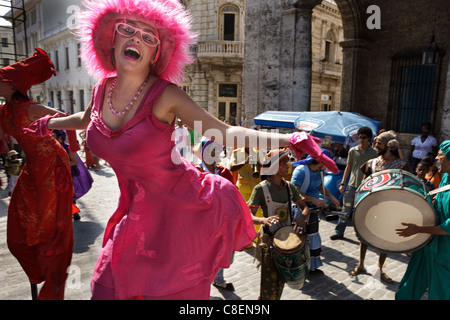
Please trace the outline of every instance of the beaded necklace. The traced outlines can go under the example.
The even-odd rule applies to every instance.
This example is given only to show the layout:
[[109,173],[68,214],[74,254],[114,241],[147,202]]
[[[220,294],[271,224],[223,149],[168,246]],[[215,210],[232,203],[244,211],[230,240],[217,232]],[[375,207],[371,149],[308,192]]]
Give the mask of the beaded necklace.
[[120,111],[118,111],[113,107],[112,102],[112,95],[116,85],[117,81],[117,76],[113,81],[113,82],[110,87],[108,95],[108,105],[113,114],[117,116],[122,117],[129,111],[136,101],[142,92],[144,88],[148,82],[150,77],[150,75],[148,75],[138,90],[133,98],[128,104],[124,110]]

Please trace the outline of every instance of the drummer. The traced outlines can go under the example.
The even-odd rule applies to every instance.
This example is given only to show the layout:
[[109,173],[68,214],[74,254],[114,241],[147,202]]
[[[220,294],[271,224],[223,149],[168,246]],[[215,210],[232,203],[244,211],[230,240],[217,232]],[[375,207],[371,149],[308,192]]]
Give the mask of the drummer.
[[[276,230],[283,226],[292,225],[294,229],[301,233],[305,226],[305,221],[308,215],[308,209],[304,201],[292,183],[283,179],[289,174],[289,155],[283,150],[272,150],[267,156],[265,163],[261,169],[262,182],[255,186],[248,202],[249,207],[252,213],[254,223],[265,225],[260,230],[259,237],[262,242],[258,248],[265,248],[262,253],[261,262],[261,275],[260,300],[279,300],[281,297],[285,281],[278,272],[272,258],[271,251],[273,236]],[[289,203],[297,205],[302,211],[298,218],[294,219]],[[260,206],[264,217],[254,216]]]
[[[319,231],[320,214],[328,208],[330,203],[337,207],[340,205],[339,201],[328,189],[324,184],[324,180],[323,176],[325,168],[323,164],[317,161],[309,155],[305,159],[298,161],[292,165],[295,167],[291,180],[301,195],[305,197],[306,204],[310,209],[308,223],[306,231],[309,246],[310,258],[310,272],[318,273],[322,273],[320,268],[323,264],[321,259],[322,241]],[[322,148],[324,156],[332,159],[331,151]]]
[[[375,147],[378,157],[369,160],[360,167],[364,175],[364,179],[373,173],[390,169],[400,169],[410,171],[407,162],[404,160],[400,159],[398,150],[399,144],[396,138],[396,133],[391,130],[382,133],[375,138]],[[354,276],[366,272],[364,265],[365,256],[368,248],[367,244],[361,241],[360,244],[360,259],[358,264],[354,269],[350,271],[350,275]],[[381,280],[387,283],[393,283],[393,280],[382,271],[383,266],[387,256],[386,252],[380,252],[378,264]]]
[[[438,225],[434,226],[423,226],[421,227],[411,223],[401,223],[406,227],[403,229],[397,229],[397,234],[404,237],[412,236],[418,233],[424,233],[434,235],[431,241],[424,247],[412,253],[411,258],[406,271],[400,283],[398,292],[396,294],[396,299],[401,300],[419,300],[428,289],[428,298],[431,300],[450,300],[450,221],[450,190],[438,192],[434,202],[434,206],[438,219]],[[436,158],[440,165],[440,171],[442,178],[440,188],[450,185],[450,140],[446,140],[440,145],[440,149]]]

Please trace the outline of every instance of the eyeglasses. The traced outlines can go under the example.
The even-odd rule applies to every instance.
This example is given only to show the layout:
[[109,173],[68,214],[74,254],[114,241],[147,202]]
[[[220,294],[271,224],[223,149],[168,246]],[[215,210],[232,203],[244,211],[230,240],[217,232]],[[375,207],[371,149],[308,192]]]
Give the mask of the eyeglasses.
[[124,23],[117,23],[115,26],[116,31],[123,36],[127,37],[131,37],[137,33],[138,32],[140,32],[141,38],[144,44],[145,44],[151,47],[155,47],[159,45],[160,41],[157,36],[151,33],[147,32],[140,28]]

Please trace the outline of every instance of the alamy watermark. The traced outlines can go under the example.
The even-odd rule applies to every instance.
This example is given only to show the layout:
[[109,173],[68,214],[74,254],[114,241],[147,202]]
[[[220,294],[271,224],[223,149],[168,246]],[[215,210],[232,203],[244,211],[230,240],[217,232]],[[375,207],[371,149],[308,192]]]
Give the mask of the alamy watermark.
[[[197,154],[207,164],[218,163],[218,157],[222,151],[222,147],[226,145],[231,146],[248,148],[249,164],[264,164],[264,156],[269,150],[279,149],[280,143],[278,133],[279,129],[267,130],[262,129],[257,131],[246,129],[244,131],[242,127],[232,127],[226,130],[225,136],[221,130],[213,128],[207,129],[203,131],[202,121],[194,121],[194,125],[193,130],[198,133],[202,132],[203,136],[215,141],[202,152],[202,148],[200,147]],[[180,164],[181,162],[178,151],[180,147],[180,133],[175,129],[172,134],[171,140],[175,142],[175,145],[171,152],[171,159],[174,164]],[[193,146],[187,145],[184,150],[183,156],[189,159],[194,153]],[[246,153],[237,153],[236,163],[244,163],[247,157]]]
[[68,275],[66,281],[66,288],[69,289],[76,290],[80,290],[81,288],[81,270],[78,266],[74,265],[72,265],[68,267],[67,271]]
[[77,5],[71,5],[67,7],[66,12],[66,13],[70,14],[66,22],[66,25],[68,29],[72,29],[76,27],[77,23],[76,15],[80,12],[81,8]]
[[[381,29],[381,8],[377,5],[371,5],[366,8],[366,13],[370,15],[366,20],[366,24],[367,28],[371,30],[376,29]],[[68,29],[72,29],[76,27],[77,23],[76,17],[81,9],[77,4],[68,6],[66,11],[69,15],[66,24]]]
[[366,24],[367,28],[371,30],[374,29],[381,29],[381,10],[379,6],[375,5],[371,5],[367,8],[366,13],[371,15],[367,18]]
[[367,268],[367,272],[371,274],[371,275],[367,280],[365,287],[366,288],[370,290],[377,290],[382,288],[381,276],[381,272],[377,265],[373,265]]

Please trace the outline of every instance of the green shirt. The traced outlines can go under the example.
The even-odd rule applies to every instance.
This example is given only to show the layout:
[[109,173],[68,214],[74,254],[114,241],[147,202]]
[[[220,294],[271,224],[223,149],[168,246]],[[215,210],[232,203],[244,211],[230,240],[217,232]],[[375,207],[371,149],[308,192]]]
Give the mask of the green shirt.
[[359,145],[350,149],[348,155],[347,161],[347,165],[349,165],[351,169],[350,173],[350,177],[348,185],[357,188],[361,184],[364,174],[361,170],[360,167],[369,160],[377,157],[377,153],[375,149],[370,146],[365,150],[361,150]]
[[[295,185],[288,181],[284,180],[285,183],[282,188],[272,183],[270,179],[267,179],[267,184],[270,194],[272,198],[272,201],[280,203],[288,203],[287,183],[291,186],[290,190],[293,202],[295,203],[304,199],[299,193]],[[261,183],[254,187],[253,191],[247,204],[250,206],[254,206],[261,207],[262,212],[264,217],[268,217],[273,215],[273,213],[269,213],[267,207],[265,200],[264,194]]]

